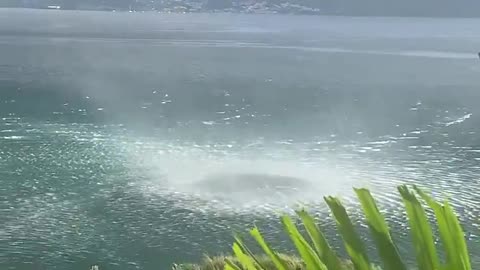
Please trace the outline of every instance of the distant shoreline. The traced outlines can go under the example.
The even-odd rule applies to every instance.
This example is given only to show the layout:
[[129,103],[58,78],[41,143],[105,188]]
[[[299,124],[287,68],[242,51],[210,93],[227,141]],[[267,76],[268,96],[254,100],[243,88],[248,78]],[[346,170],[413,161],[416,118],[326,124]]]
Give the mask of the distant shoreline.
[[429,15],[415,16],[387,14],[383,15],[373,14],[347,14],[325,13],[317,12],[319,13],[307,13],[285,12],[279,12],[267,10],[252,12],[247,12],[239,10],[228,11],[216,10],[183,11],[183,12],[176,11],[154,10],[139,10],[131,11],[123,9],[65,9],[41,8],[19,7],[0,7],[0,10],[6,10],[10,9],[21,10],[34,10],[45,11],[49,10],[53,11],[72,12],[94,12],[117,13],[132,13],[136,14],[140,13],[157,14],[221,14],[244,15],[256,15],[301,16],[326,17],[335,17],[366,18],[407,18],[430,19],[457,19],[461,20],[468,19],[480,19],[480,15],[476,16],[455,16],[433,15]]

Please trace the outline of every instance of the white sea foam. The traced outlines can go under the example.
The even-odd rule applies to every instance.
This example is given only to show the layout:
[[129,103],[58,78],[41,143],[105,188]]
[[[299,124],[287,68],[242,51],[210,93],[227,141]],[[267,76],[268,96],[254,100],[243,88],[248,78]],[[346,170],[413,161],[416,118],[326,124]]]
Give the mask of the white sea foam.
[[466,114],[460,117],[459,118],[449,122],[445,123],[445,126],[449,126],[457,124],[462,123],[468,119],[472,116],[472,113],[467,113],[469,114]]

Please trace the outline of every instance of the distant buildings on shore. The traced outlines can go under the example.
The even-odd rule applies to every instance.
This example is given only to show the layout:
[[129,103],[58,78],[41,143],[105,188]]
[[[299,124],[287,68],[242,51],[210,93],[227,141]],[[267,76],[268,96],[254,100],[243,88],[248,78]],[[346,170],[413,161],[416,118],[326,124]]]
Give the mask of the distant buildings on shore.
[[427,0],[418,1],[414,0],[395,1],[375,0],[257,0],[0,0],[0,7],[14,7],[87,10],[122,11],[147,11],[188,13],[189,12],[224,12],[247,13],[271,13],[304,14],[341,15],[348,16],[397,16],[420,17],[480,17],[480,0],[465,0],[449,1]]
[[11,2],[7,5],[0,3],[0,6],[33,8],[46,9],[68,9],[91,10],[122,11],[147,11],[170,12],[184,13],[195,12],[228,12],[251,13],[286,13],[315,14],[320,13],[319,9],[309,7],[298,4],[284,2],[275,4],[271,3],[267,0],[262,1],[246,0],[19,0],[6,0]]

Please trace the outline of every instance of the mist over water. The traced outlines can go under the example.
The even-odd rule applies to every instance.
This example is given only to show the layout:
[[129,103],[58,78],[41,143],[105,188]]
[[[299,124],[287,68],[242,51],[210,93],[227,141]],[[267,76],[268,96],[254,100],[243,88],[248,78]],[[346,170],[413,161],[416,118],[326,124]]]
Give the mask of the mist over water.
[[0,201],[0,267],[7,269],[86,269],[95,262],[108,269],[164,269],[174,262],[195,261],[205,253],[216,254],[230,250],[232,230],[244,230],[255,223],[284,248],[276,215],[304,205],[319,218],[321,226],[334,233],[322,196],[339,194],[360,221],[351,187],[370,187],[375,194],[403,245],[401,251],[408,254],[410,246],[395,188],[399,183],[416,183],[441,195],[450,195],[465,224],[472,250],[480,248],[478,239],[480,151],[479,128],[480,66],[476,54],[480,45],[479,20],[301,17],[287,16],[126,14],[16,10],[0,10]]

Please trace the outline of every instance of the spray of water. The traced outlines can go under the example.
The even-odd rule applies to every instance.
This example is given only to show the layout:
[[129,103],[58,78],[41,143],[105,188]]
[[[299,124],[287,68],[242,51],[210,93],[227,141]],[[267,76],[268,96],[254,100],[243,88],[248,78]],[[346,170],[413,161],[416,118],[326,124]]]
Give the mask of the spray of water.
[[264,209],[294,208],[301,204],[321,204],[324,195],[343,194],[351,192],[352,186],[367,186],[369,181],[363,181],[353,171],[338,163],[334,156],[311,159],[299,156],[298,153],[283,153],[282,157],[275,157],[263,155],[253,150],[246,153],[240,153],[233,151],[220,153],[206,146],[189,147],[185,146],[180,147],[166,144],[143,142],[140,148],[138,142],[130,151],[131,170],[140,172],[146,177],[141,181],[137,181],[134,185],[150,196],[174,199],[180,207],[196,210],[209,211],[258,211]]

